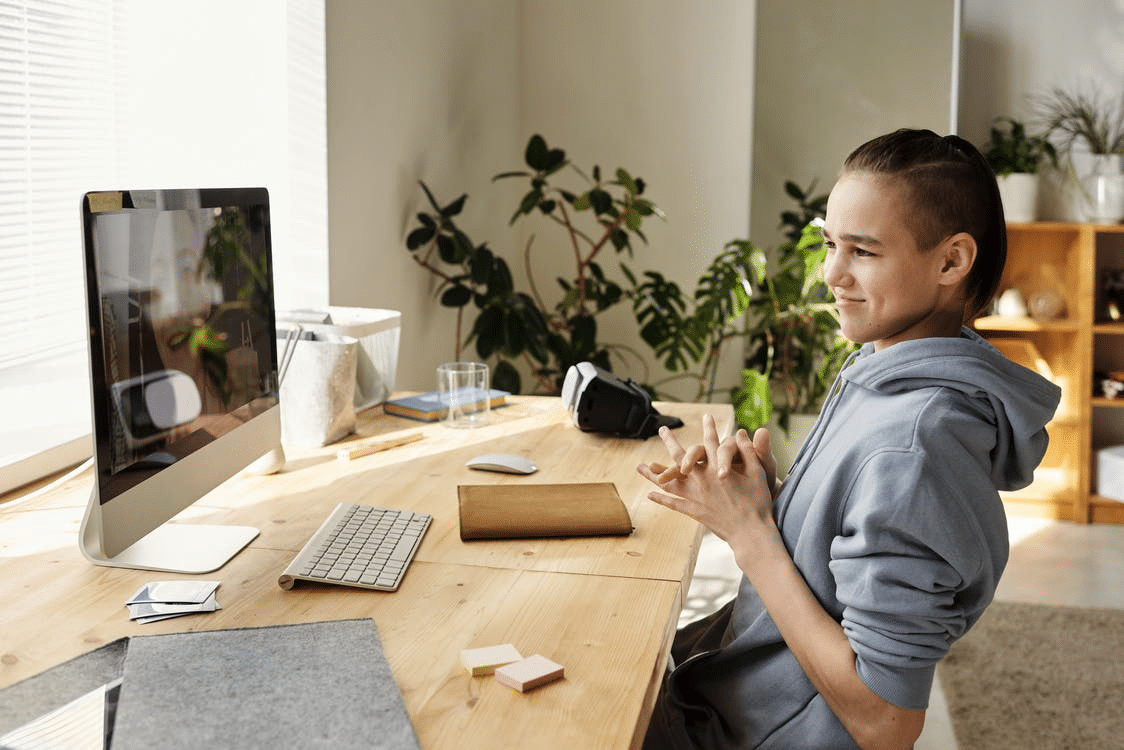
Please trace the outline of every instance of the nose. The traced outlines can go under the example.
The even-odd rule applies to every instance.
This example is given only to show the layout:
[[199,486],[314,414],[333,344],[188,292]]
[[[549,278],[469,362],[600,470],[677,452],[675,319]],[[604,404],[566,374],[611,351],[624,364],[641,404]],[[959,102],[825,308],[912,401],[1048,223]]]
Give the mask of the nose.
[[823,268],[824,280],[827,286],[832,289],[846,286],[847,276],[844,259],[840,256],[844,255],[837,251],[829,250],[826,254]]

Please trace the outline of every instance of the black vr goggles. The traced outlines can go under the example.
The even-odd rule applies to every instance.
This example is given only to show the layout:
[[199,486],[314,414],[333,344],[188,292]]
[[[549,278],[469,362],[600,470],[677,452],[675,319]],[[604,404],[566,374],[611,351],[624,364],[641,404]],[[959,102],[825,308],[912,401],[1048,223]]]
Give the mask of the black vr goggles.
[[661,426],[678,427],[684,424],[679,418],[661,415],[653,406],[649,394],[631,379],[623,380],[587,361],[570,367],[564,379],[561,397],[575,424],[583,431],[602,432],[624,437],[645,439],[656,434]]

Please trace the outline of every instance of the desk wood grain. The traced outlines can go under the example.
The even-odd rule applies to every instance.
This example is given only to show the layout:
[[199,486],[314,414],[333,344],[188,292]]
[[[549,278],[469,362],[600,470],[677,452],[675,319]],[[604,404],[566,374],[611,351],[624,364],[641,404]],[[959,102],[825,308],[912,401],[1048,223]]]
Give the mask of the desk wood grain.
[[[0,507],[0,674],[3,687],[122,636],[369,617],[375,620],[388,658],[423,748],[520,747],[638,748],[646,726],[697,550],[701,531],[695,523],[647,501],[645,483],[634,471],[639,462],[665,456],[660,441],[619,440],[580,432],[566,420],[557,399],[513,398],[488,427],[463,431],[374,414],[363,415],[356,441],[421,429],[423,440],[351,461],[336,461],[337,444],[325,448],[291,451],[285,471],[273,476],[235,478],[189,509],[177,521],[252,523],[263,533],[221,570],[203,577],[221,580],[219,612],[142,625],[128,621],[124,600],[146,581],[185,576],[92,566],[78,552],[77,531],[89,492],[89,473],[26,503]],[[303,584],[288,592],[277,587],[277,576],[335,503],[342,501],[408,507],[432,513],[435,519],[398,593],[388,594],[334,586]],[[470,482],[555,482],[614,480],[637,528],[629,538],[459,542],[455,485]],[[486,677],[469,677],[458,660],[461,649],[511,642],[525,654],[540,653],[566,667],[565,679],[523,695]],[[482,452],[526,452],[540,465],[539,473],[523,478],[464,469],[465,459]],[[681,416],[688,424],[680,434],[685,442],[698,440],[700,415],[708,411],[729,420],[730,406],[659,404],[661,412]]]

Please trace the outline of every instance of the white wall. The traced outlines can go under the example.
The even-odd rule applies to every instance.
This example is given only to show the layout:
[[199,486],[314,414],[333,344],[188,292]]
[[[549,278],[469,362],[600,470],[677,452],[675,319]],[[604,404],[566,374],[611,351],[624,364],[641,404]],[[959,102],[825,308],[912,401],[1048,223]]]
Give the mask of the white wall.
[[[471,236],[505,255],[522,287],[519,259],[525,233],[506,228],[519,194],[515,185],[489,183],[495,173],[520,166],[527,137],[538,131],[585,169],[598,162],[605,170],[623,166],[649,182],[649,196],[667,213],[667,222],[650,221],[644,226],[651,246],[638,249],[635,268],[655,268],[692,289],[699,273],[727,240],[744,236],[748,228],[750,116],[752,97],[753,0],[634,0],[551,2],[544,0],[327,0],[327,26],[331,297],[333,304],[389,307],[404,312],[398,383],[403,388],[432,388],[434,366],[452,355],[452,317],[432,300],[433,285],[408,257],[403,239],[422,198],[416,180],[423,179],[444,201],[469,192],[463,224]],[[601,339],[643,347],[635,337],[635,322],[604,320]],[[548,230],[535,228],[544,255],[549,255]],[[537,281],[546,290],[556,287],[548,268]]]
[[[985,143],[991,121],[998,116],[1012,116],[1033,124],[1036,98],[1058,86],[1072,90],[1100,90],[1105,99],[1124,96],[1124,0],[1100,0],[1078,3],[1060,3],[1055,0],[965,0],[964,43],[964,68],[959,127],[960,133],[975,144]],[[1055,179],[1048,181],[1040,203],[1041,219],[1081,220],[1081,210]]]
[[434,282],[411,258],[403,242],[417,211],[427,206],[417,181],[424,180],[444,203],[467,191],[470,197],[461,223],[469,234],[481,242],[490,227],[505,224],[509,206],[495,207],[488,198],[490,177],[519,152],[519,3],[515,0],[328,0],[326,4],[330,279],[332,304],[387,308],[402,311],[403,321],[397,387],[432,390],[436,365],[452,358],[454,316],[433,300]]
[[946,134],[953,121],[953,88],[955,75],[956,1],[950,0],[757,0],[756,96],[754,134],[752,237],[756,244],[772,248],[782,239],[778,227],[781,211],[794,210],[795,204],[782,190],[787,179],[805,188],[815,179],[814,195],[830,192],[843,159],[863,141],[901,127],[927,128]]

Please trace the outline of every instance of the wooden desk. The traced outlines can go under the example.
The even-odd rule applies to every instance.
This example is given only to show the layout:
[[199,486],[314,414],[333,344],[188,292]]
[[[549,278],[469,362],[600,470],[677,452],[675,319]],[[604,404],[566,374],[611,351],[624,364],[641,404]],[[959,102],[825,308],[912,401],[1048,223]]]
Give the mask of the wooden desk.
[[[262,534],[222,569],[204,577],[221,580],[219,612],[142,625],[129,621],[123,601],[146,581],[184,576],[92,566],[79,553],[76,536],[92,479],[89,472],[34,500],[0,509],[0,686],[5,686],[122,636],[364,617],[372,617],[423,748],[510,747],[638,747],[644,733],[699,544],[699,525],[646,500],[646,482],[635,473],[636,464],[666,455],[659,440],[635,441],[582,433],[568,421],[557,398],[514,397],[511,404],[494,412],[491,426],[465,431],[386,416],[378,408],[361,415],[357,437],[322,449],[291,451],[285,470],[275,476],[234,478],[181,514],[184,521],[256,524]],[[332,507],[340,500],[410,508],[431,513],[435,518],[398,593],[386,594],[338,586],[303,584],[288,592],[276,585],[279,573]],[[637,528],[631,537],[460,542],[455,485],[472,482],[571,482],[614,481]],[[540,653],[566,666],[566,680],[521,695],[485,677],[470,678],[458,662],[461,649],[511,642],[525,654]],[[540,472],[523,478],[464,469],[464,460],[479,452],[523,452],[537,460]],[[684,418],[681,441],[697,442],[702,413],[730,421],[729,405],[659,404],[660,412]],[[336,460],[337,448],[419,430],[425,435],[420,441],[349,461]]]

